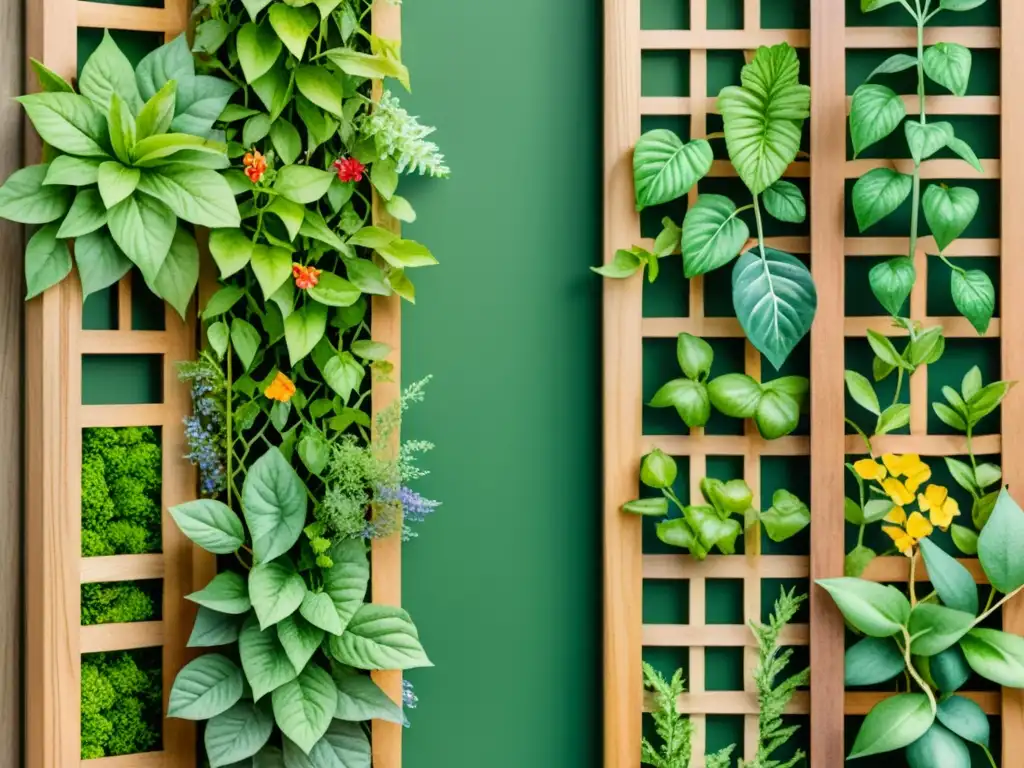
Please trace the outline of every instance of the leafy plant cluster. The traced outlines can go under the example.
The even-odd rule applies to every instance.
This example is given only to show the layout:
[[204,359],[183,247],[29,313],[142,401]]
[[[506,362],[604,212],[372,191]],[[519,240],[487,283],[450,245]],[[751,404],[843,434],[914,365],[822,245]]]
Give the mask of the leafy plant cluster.
[[[658,523],[656,530],[658,538],[665,543],[688,551],[698,560],[703,560],[716,547],[722,554],[735,554],[735,541],[740,533],[758,523],[762,524],[772,541],[783,542],[805,528],[811,522],[808,506],[788,490],[780,489],[774,493],[772,507],[762,513],[753,507],[753,493],[744,480],[736,479],[725,482],[712,478],[702,478],[700,489],[706,503],[702,505],[683,505],[672,488],[679,472],[675,460],[659,449],[655,449],[642,460],[640,479],[645,486],[660,491],[661,497],[638,499],[623,505],[623,512],[664,519]],[[670,504],[676,508],[678,516],[670,517]]]
[[800,376],[783,376],[767,382],[759,382],[746,374],[734,373],[725,374],[709,380],[714,357],[713,349],[706,341],[687,333],[680,333],[677,342],[677,360],[684,377],[669,381],[656,392],[648,405],[657,408],[674,407],[687,428],[704,427],[710,418],[712,406],[721,413],[731,418],[752,419],[764,439],[776,439],[792,433],[799,424],[801,414],[807,411],[808,378]]
[[81,669],[81,758],[86,759],[132,754],[151,750],[158,744],[160,737],[162,687],[158,656],[150,651],[89,654],[82,657]]
[[47,162],[15,171],[0,189],[0,217],[40,227],[28,242],[24,259],[28,299],[63,280],[72,270],[71,240],[84,296],[108,287],[137,265],[151,290],[169,302],[183,315],[198,281],[199,252],[189,225],[221,227],[238,225],[239,215],[230,188],[221,171],[229,166],[222,135],[212,127],[236,88],[231,83],[212,76],[197,75],[183,36],[147,55],[135,69],[106,32],[100,45],[82,67],[78,90],[37,61],[31,62],[44,91],[18,98],[47,148]]
[[121,582],[117,583],[97,583],[83,584],[81,588],[81,625],[88,625],[145,621],[153,618],[156,613],[154,598],[149,591],[132,582]]
[[[806,204],[798,187],[782,178],[799,153],[803,125],[810,113],[810,88],[799,82],[799,64],[795,50],[785,43],[769,48],[763,46],[741,71],[741,85],[723,88],[716,103],[724,122],[724,133],[710,138],[724,139],[731,163],[751,194],[752,202],[739,207],[726,196],[702,193],[687,212],[681,227],[667,219],[651,253],[638,246],[617,252],[611,263],[594,270],[608,278],[627,278],[646,268],[650,280],[657,279],[659,259],[681,251],[686,278],[703,275],[737,260],[732,273],[733,304],[738,320],[751,343],[778,369],[809,330],[817,308],[817,293],[809,269],[793,256],[766,246],[762,210],[782,222],[799,223],[806,219]],[[637,211],[682,198],[711,171],[714,156],[709,140],[697,139],[685,143],[671,130],[659,129],[643,134],[634,149],[633,164]],[[750,227],[741,215],[753,211],[756,241],[749,247]]]
[[82,556],[106,556],[118,554],[140,554],[160,550],[160,526],[161,450],[154,431],[147,427],[90,428],[83,431],[82,478]]
[[[961,44],[940,42],[925,48],[924,29],[942,11],[966,11],[982,6],[986,0],[911,0],[874,0],[861,0],[862,11],[869,12],[899,2],[911,17],[917,30],[916,56],[899,53],[885,60],[853,94],[849,127],[855,155],[889,136],[902,125],[913,162],[913,173],[902,173],[893,168],[875,168],[856,181],[852,193],[852,202],[859,229],[862,233],[892,214],[911,198],[909,253],[875,266],[868,275],[873,294],[899,325],[907,327],[911,322],[900,315],[917,278],[913,258],[918,246],[920,217],[922,213],[935,241],[936,254],[950,270],[950,289],[955,306],[982,335],[986,332],[995,309],[995,289],[989,277],[980,270],[963,268],[950,262],[945,254],[950,245],[967,230],[978,211],[980,200],[976,191],[968,187],[950,187],[941,183],[929,185],[922,193],[921,163],[942,150],[951,150],[979,173],[984,169],[967,141],[957,137],[950,122],[929,120],[926,110],[926,78],[961,97],[967,94],[972,65],[972,52]],[[878,77],[902,72],[916,69],[919,114],[908,117],[903,99],[890,88],[872,81]]]
[[[805,759],[805,752],[797,749],[791,758],[783,760],[771,757],[794,736],[800,726],[786,726],[782,719],[783,712],[797,690],[808,685],[810,672],[806,669],[781,681],[777,682],[791,661],[793,650],[780,648],[779,638],[783,629],[795,617],[806,597],[783,589],[766,626],[751,621],[750,626],[758,645],[758,663],[753,674],[757,690],[759,709],[759,734],[756,754],[751,761],[739,761],[739,768],[792,768]],[[642,743],[641,763],[657,768],[689,768],[691,762],[693,726],[689,718],[678,714],[676,707],[677,700],[685,691],[682,670],[677,670],[669,682],[646,661],[643,665],[645,686],[654,692],[653,719],[657,735],[661,742],[660,749],[645,738]],[[733,763],[734,744],[704,759],[707,768],[729,768]]]

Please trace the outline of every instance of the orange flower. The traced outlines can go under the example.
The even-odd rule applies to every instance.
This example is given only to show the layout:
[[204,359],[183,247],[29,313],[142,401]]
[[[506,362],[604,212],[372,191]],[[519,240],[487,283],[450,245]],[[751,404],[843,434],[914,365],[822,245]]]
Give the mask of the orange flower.
[[243,164],[245,168],[245,172],[252,183],[256,184],[261,180],[267,169],[267,165],[265,157],[257,150],[253,149],[253,151],[245,154],[243,158]]
[[274,380],[268,385],[264,391],[264,395],[270,399],[279,401],[284,403],[289,401],[296,392],[295,384],[283,373],[278,372]]
[[311,266],[304,266],[297,263],[293,263],[292,272],[296,287],[301,290],[307,290],[317,285],[319,281],[319,277],[322,271]]

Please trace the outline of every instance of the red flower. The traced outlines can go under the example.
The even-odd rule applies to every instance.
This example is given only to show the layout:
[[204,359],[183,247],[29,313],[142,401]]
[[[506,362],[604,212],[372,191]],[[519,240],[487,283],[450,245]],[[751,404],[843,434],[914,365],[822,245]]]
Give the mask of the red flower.
[[332,165],[336,169],[338,179],[342,182],[351,182],[349,181],[361,182],[366,168],[361,162],[354,158],[347,157],[337,159]]
[[296,287],[301,290],[307,290],[317,285],[319,281],[319,277],[322,271],[310,266],[304,266],[297,263],[293,263],[292,272]]
[[259,151],[254,149],[251,153],[246,153],[243,159],[243,164],[245,167],[245,173],[253,184],[257,183],[261,180],[267,169],[266,159]]

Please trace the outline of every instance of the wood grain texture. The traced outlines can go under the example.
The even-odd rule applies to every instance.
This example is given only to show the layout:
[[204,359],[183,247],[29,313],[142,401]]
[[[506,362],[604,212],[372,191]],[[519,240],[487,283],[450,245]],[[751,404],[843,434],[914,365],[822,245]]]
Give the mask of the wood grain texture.
[[[1019,138],[1024,128],[1024,85],[1017,76],[1002,77],[1001,160],[1011,182],[1004,184],[1001,191],[1001,239],[1003,243],[1020,243],[1024,238],[1024,221],[1020,209],[1020,196],[1013,185],[1024,171],[1024,149]],[[1024,499],[1021,492],[1024,487],[1024,394],[1018,391],[1010,394],[1001,405],[1002,457],[1003,480],[1020,500]],[[1001,253],[1000,266],[1001,300],[999,304],[1003,326],[1019,333],[1024,326],[1024,304],[1020,297],[1024,284],[1024,262],[1009,248]],[[1024,690],[1004,688],[1002,692],[1002,765],[1007,766],[1018,764],[1024,751]],[[1006,339],[1001,346],[1001,377],[1006,380],[1024,381],[1024,347],[1018,339]],[[1003,629],[1018,634],[1024,634],[1024,600],[1019,596],[1003,609]],[[1000,51],[1002,72],[1020,74],[1024,69],[1024,46],[1016,44],[1003,47]],[[1024,3],[1005,1],[1002,5],[1002,27],[1008,30],[1019,30],[1024,23]]]
[[[636,767],[640,755],[643,693],[641,682],[642,581],[641,520],[621,513],[621,505],[638,495],[639,442],[641,433],[642,383],[642,284],[640,275],[628,280],[604,280],[603,288],[603,393],[604,497],[603,501],[604,625],[604,768]],[[640,0],[606,0],[604,7],[604,218],[603,261],[610,262],[616,249],[636,241],[640,234],[632,181],[632,149],[640,135]],[[691,616],[703,616],[702,585],[691,582]],[[691,684],[703,680],[700,659],[690,665]]]
[[[0,423],[4,426],[0,440],[0,455],[6,458],[0,468],[0,723],[4,724],[4,736],[0,741],[0,768],[15,768],[21,765],[21,710],[22,558],[22,389],[23,237],[23,226],[5,221],[0,223],[0,241],[3,245],[0,260]],[[12,100],[24,89],[22,40],[24,4],[21,0],[0,0],[0,23],[5,43],[0,49],[0,178],[5,179],[23,164],[23,119],[20,106]]]
[[[387,360],[394,366],[388,380],[374,380],[370,406],[374,418],[398,399],[401,393],[401,299],[397,294],[387,297],[373,296],[371,306],[371,333],[374,340],[388,344],[393,349]],[[402,545],[400,531],[388,537],[371,541],[371,598],[373,603],[401,606],[402,567]],[[376,719],[372,724],[371,737],[374,768],[400,768],[402,761],[402,744],[403,726]],[[383,39],[401,40],[401,21],[400,6],[387,0],[375,0],[372,10],[372,32]],[[402,673],[398,671],[373,672],[373,679],[395,702],[402,703]],[[401,224],[385,211],[383,202],[374,191],[373,202],[373,220],[375,224],[398,233]],[[389,451],[396,454],[401,440],[397,428],[391,436]],[[374,97],[378,99],[382,90],[379,82],[374,83]]]
[[843,575],[844,545],[843,491],[844,431],[843,345],[844,267],[842,256],[844,246],[845,122],[845,22],[843,5],[827,0],[811,0],[811,152],[813,171],[811,178],[811,268],[818,291],[818,310],[811,333],[811,507],[812,511],[810,568],[812,583],[810,599],[810,646],[812,721],[810,729],[810,765],[820,768],[837,768],[844,764],[843,665],[839,650],[843,647],[844,627],[841,615],[825,591],[813,584],[813,580]]

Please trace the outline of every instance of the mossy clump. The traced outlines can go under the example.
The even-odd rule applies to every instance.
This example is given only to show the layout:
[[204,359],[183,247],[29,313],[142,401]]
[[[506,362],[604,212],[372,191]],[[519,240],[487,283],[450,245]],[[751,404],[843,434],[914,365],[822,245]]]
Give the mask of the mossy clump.
[[148,621],[156,615],[155,590],[145,583],[122,582],[124,583],[93,583],[81,585],[81,625],[87,625]]
[[161,710],[161,678],[158,651],[120,652],[83,655],[81,674],[81,758],[86,759],[140,753],[153,749],[159,743]]
[[83,432],[82,489],[82,556],[105,556],[119,554],[140,554],[159,550],[161,517],[160,495],[161,481],[161,450],[154,430],[148,427],[92,428]]

